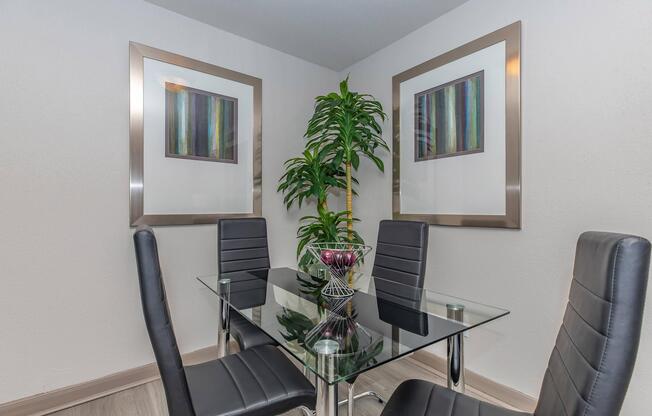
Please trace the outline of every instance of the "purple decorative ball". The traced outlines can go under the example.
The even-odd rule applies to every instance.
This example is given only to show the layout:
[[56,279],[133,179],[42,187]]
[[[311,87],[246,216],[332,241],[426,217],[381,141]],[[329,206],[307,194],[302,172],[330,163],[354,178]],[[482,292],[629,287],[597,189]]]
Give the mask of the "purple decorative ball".
[[348,267],[352,267],[355,265],[357,258],[355,254],[355,253],[348,251],[343,254],[343,260],[344,264]]
[[325,265],[329,265],[333,264],[334,256],[334,255],[333,251],[329,250],[323,250],[320,255],[321,259],[321,260]]
[[340,251],[335,251],[333,254],[333,260],[332,264],[337,267],[340,268],[344,265],[344,256],[342,252]]

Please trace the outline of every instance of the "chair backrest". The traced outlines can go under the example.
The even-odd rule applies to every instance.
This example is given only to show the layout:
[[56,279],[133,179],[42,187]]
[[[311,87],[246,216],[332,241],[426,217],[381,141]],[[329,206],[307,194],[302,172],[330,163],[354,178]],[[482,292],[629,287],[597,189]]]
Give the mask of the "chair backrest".
[[424,284],[427,256],[429,227],[426,223],[410,221],[384,220],[380,222],[372,276],[400,283],[422,289]]
[[267,236],[266,220],[262,218],[238,218],[234,219],[220,219],[218,223],[218,252],[219,258],[218,267],[219,273],[223,276],[228,273],[266,269],[270,267]]
[[387,292],[383,292],[378,290],[376,299],[377,301],[378,315],[381,320],[393,326],[421,336],[427,336],[429,331],[428,324],[429,315],[421,310],[421,301],[410,301],[400,300],[393,296],[388,299]]
[[160,268],[156,238],[151,228],[141,225],[134,234],[134,239],[142,305],[147,329],[161,376],[166,396],[170,416],[191,416],[195,415],[183,365],[173,329],[168,308],[165,289]]
[[650,243],[645,239],[633,236],[600,232],[586,232],[581,235],[577,244],[573,276],[567,307],[545,375],[535,415],[540,416],[576,415],[581,416],[613,416],[619,414],[633,370],[639,342],[650,261]]

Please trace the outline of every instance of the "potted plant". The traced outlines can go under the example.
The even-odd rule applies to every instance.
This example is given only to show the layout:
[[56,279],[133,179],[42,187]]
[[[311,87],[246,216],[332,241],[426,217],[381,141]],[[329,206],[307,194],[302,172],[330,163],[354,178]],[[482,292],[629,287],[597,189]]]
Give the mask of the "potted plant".
[[382,127],[380,123],[385,121],[386,117],[380,102],[376,101],[373,96],[349,91],[348,77],[339,84],[340,91],[317,97],[314,114],[309,122],[305,136],[308,140],[306,147],[310,149],[317,149],[330,157],[333,165],[343,169],[345,174],[346,194],[347,227],[349,240],[353,235],[353,206],[352,202],[354,193],[353,184],[352,170],[358,170],[360,162],[360,156],[366,157],[372,161],[380,171],[384,172],[384,162],[375,154],[379,149],[388,151],[389,147],[382,137]]
[[[328,206],[328,197],[334,189],[345,189],[344,171],[332,162],[332,158],[321,149],[306,149],[300,157],[290,159],[285,162],[285,172],[280,180],[278,191],[285,193],[284,202],[288,210],[295,204],[300,208],[305,201],[315,202],[316,208],[316,215],[303,216],[300,220],[301,224],[296,234],[299,240],[297,248],[298,266],[305,271],[309,271],[310,267],[317,264],[317,260],[306,250],[308,244],[317,242],[340,241],[348,238],[346,212],[332,212]],[[354,232],[352,242],[360,238]]]
[[[304,153],[299,157],[293,158],[285,162],[285,172],[280,181],[277,191],[285,193],[284,202],[289,210],[295,203],[300,207],[306,201],[315,202],[317,214],[305,216],[300,219],[301,224],[297,233],[299,240],[297,251],[299,267],[305,271],[317,261],[305,249],[309,243],[338,242],[363,243],[362,239],[352,226],[357,219],[353,216],[353,196],[358,194],[354,188],[358,183],[352,173],[359,168],[361,156],[369,158],[383,172],[384,164],[376,154],[377,150],[390,150],[382,137],[382,123],[386,117],[381,104],[370,95],[349,91],[347,78],[340,83],[339,93],[333,92],[316,98],[314,113],[309,122],[305,136],[307,140]],[[345,190],[347,210],[338,212],[331,211],[328,206],[328,199],[335,189]]]

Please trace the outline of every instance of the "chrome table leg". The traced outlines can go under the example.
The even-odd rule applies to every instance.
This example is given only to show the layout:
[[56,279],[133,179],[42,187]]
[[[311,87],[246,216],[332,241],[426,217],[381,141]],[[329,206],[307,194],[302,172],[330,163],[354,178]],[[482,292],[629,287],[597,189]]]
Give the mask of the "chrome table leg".
[[354,383],[349,383],[348,386],[348,399],[347,416],[353,416],[354,414],[355,397],[354,396]]
[[317,396],[316,407],[316,416],[338,416],[338,383],[329,384],[325,379],[331,379],[335,378],[336,368],[336,358],[335,354],[339,348],[339,344],[335,341],[331,340],[320,340],[315,343],[313,348],[317,355],[317,368],[318,372],[321,376],[317,376],[316,391]]
[[[464,393],[465,389],[463,338],[463,334],[462,333],[452,336],[447,339],[447,382],[448,388],[459,393]],[[464,305],[447,304],[447,317],[456,321],[463,322]]]
[[230,330],[230,308],[229,304],[230,300],[230,279],[218,280],[219,290],[219,306],[218,337],[217,348],[218,346],[218,358],[221,358],[229,354]]
[[338,384],[329,384],[319,377],[318,376],[317,385],[317,393],[316,416],[338,416]]

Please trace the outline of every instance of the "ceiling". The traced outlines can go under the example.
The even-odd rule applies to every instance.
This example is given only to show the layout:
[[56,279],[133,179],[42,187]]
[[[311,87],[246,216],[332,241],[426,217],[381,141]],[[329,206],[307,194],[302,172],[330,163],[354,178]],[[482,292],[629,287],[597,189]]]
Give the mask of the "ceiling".
[[146,0],[149,2],[186,16],[317,64],[339,71],[370,55],[447,12],[469,0],[251,0]]

